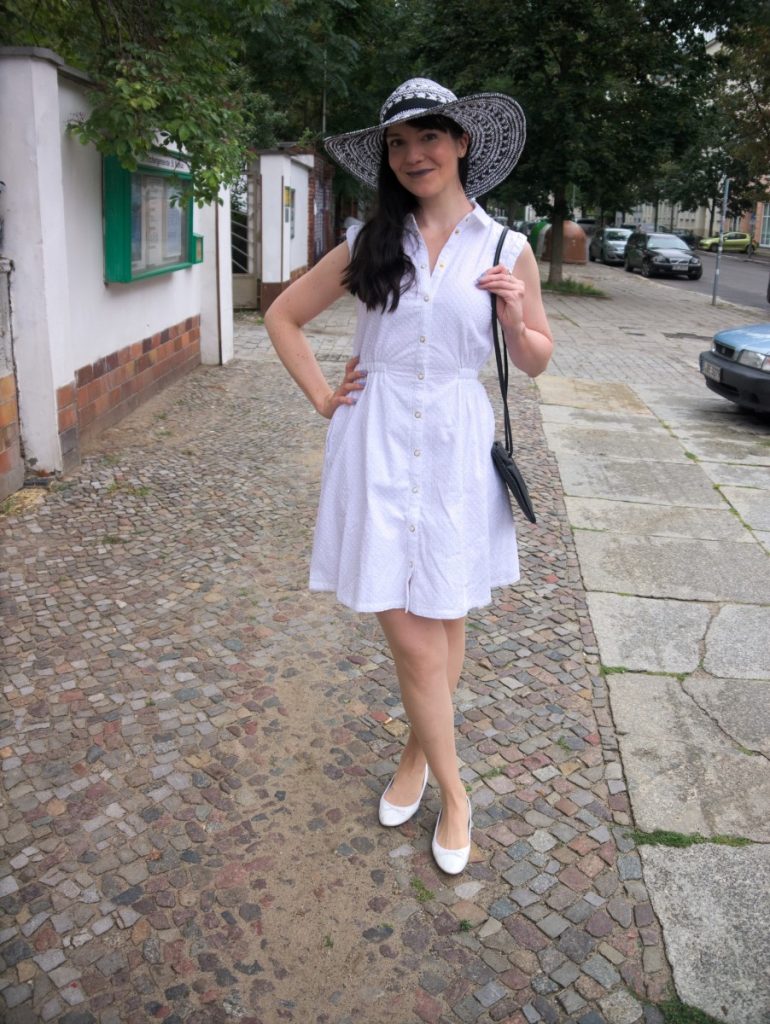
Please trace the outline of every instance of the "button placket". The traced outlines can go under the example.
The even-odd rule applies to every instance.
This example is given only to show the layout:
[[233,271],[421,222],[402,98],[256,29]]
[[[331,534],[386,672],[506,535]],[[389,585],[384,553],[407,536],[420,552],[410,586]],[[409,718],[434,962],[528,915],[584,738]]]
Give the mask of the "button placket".
[[411,391],[411,422],[409,456],[410,469],[409,476],[409,489],[407,497],[407,561],[410,580],[417,560],[417,550],[421,512],[421,501],[424,458],[423,452],[424,394],[428,353],[428,341],[431,323],[433,284],[429,270],[429,262],[424,240],[420,237],[419,243],[417,284],[423,300],[420,311],[417,343],[415,347],[415,369]]

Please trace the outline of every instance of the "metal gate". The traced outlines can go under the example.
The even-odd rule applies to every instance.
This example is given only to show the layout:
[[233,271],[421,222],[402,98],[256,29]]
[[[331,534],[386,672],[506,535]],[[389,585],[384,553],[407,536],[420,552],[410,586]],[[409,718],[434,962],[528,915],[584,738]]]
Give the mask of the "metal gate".
[[259,164],[255,163],[245,170],[239,182],[231,191],[231,241],[234,308],[256,309],[259,305],[259,269],[261,265],[261,193],[259,173]]

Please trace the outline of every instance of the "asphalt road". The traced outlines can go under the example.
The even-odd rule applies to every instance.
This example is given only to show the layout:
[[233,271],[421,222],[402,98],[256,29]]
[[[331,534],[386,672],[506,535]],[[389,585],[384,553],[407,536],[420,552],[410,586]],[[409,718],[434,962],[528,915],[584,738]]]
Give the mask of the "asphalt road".
[[[770,276],[770,260],[735,254],[723,254],[720,265],[718,298],[743,305],[758,308],[766,312],[770,322],[770,305],[767,301],[768,276]],[[703,266],[703,277],[697,281],[678,278],[660,277],[655,279],[675,288],[695,289],[710,296],[712,292],[716,262],[716,255],[699,251]]]

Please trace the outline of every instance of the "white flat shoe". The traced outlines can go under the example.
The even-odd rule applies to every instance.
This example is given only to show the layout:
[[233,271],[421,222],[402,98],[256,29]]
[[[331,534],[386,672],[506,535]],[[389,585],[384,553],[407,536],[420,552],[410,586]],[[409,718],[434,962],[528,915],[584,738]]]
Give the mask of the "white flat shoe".
[[445,849],[437,843],[436,836],[441,818],[441,811],[437,819],[432,842],[432,851],[434,859],[441,870],[450,875],[460,874],[466,867],[470,858],[471,846],[472,810],[470,801],[468,797],[468,845],[459,849]]
[[416,802],[407,806],[399,806],[389,803],[386,799],[386,795],[392,784],[393,780],[390,781],[380,799],[379,806],[379,821],[383,826],[392,827],[403,824],[413,816],[418,809],[427,784],[429,771],[426,764],[424,779],[420,794]]

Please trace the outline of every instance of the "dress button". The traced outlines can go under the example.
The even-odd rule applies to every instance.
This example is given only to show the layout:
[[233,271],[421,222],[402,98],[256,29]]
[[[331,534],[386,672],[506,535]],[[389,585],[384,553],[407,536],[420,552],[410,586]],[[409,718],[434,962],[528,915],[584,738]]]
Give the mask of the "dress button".
[[420,417],[421,419],[421,412],[419,411],[415,411],[414,416],[419,419]]
[[418,493],[419,491],[419,487],[417,486],[413,486],[412,489],[412,493]]
[[460,231],[459,229],[455,229],[454,234],[457,235],[461,232]]
[[421,453],[420,450],[421,449],[415,449],[413,453],[415,457],[419,457]]
[[419,340],[421,343],[425,343],[426,342],[426,338],[425,336],[421,336],[420,335]]
[[419,380],[423,380],[424,378],[424,373],[420,373],[417,375]]
[[411,533],[412,532],[415,532],[416,528],[415,525],[410,525],[409,529]]
[[430,300],[430,296],[426,294],[425,296],[424,294],[424,300],[425,302],[429,302]]

